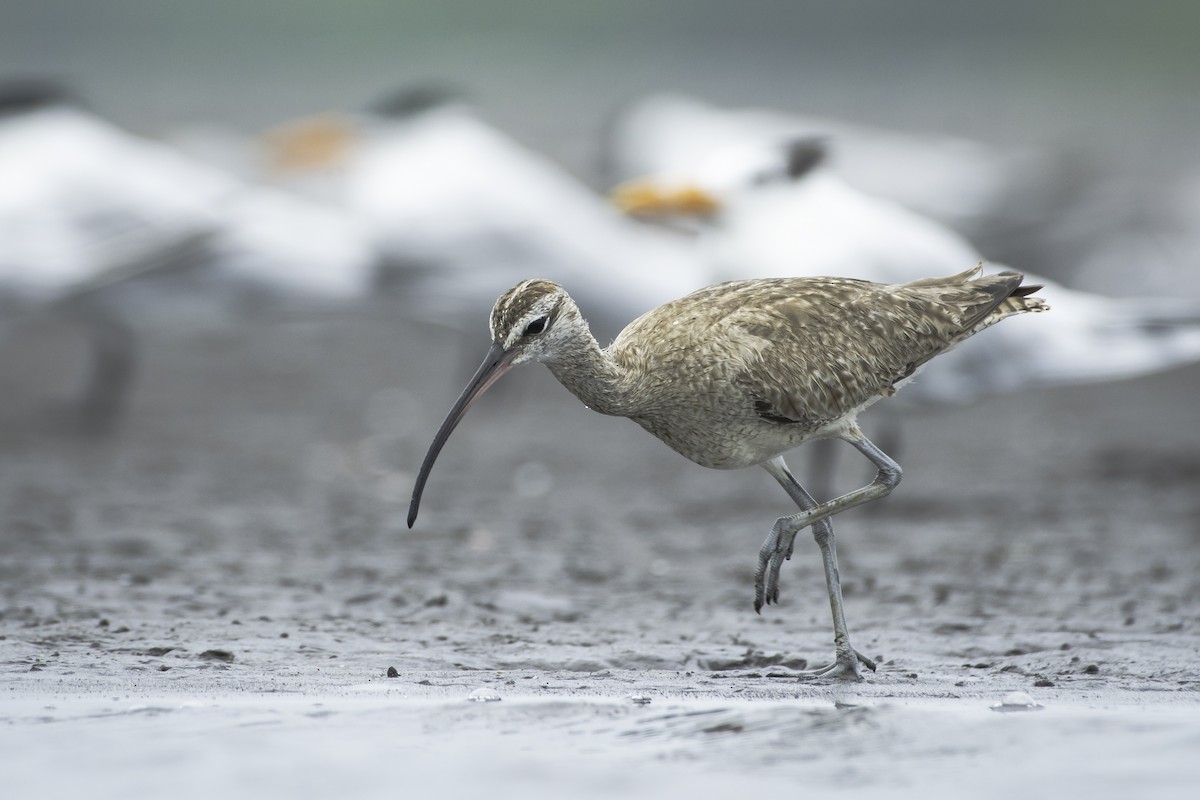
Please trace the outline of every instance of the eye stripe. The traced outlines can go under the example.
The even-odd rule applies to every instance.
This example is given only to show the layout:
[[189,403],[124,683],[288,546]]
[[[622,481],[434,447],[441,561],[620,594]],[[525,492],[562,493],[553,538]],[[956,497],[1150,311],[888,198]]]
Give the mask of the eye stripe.
[[543,307],[550,306],[547,315],[547,326],[552,322],[557,312],[557,295],[562,294],[562,289],[552,282],[541,279],[533,279],[519,284],[499,298],[493,308],[491,320],[491,329],[494,338],[502,340],[515,330],[522,330],[515,327],[522,319],[527,317],[540,303]]

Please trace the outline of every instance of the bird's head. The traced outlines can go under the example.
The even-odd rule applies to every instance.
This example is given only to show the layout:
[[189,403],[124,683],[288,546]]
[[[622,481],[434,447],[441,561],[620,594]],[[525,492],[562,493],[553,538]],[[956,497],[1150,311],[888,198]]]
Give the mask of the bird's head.
[[523,282],[499,297],[493,307],[490,322],[494,348],[499,347],[507,354],[513,366],[527,362],[551,360],[565,349],[577,338],[578,328],[586,326],[575,303],[561,286],[545,279],[534,279]]
[[409,528],[415,521],[422,492],[437,456],[452,432],[476,400],[507,371],[520,364],[538,361],[550,361],[570,351],[572,342],[578,342],[580,329],[586,331],[586,324],[574,302],[560,285],[547,280],[535,279],[522,282],[498,298],[491,313],[490,324],[493,341],[485,359],[455,403],[435,436],[422,464],[414,490],[408,516]]

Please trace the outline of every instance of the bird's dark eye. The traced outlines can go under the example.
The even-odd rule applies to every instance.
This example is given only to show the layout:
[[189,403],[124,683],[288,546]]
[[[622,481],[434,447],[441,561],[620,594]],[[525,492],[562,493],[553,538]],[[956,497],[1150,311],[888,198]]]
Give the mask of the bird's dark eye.
[[539,334],[544,331],[546,325],[547,319],[546,317],[539,317],[528,324],[525,329],[523,335],[527,336]]

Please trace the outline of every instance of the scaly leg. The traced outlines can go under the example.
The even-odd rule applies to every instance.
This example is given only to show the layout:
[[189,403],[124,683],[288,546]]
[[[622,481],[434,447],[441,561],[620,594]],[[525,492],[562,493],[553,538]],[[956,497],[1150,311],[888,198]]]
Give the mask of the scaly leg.
[[835,513],[885,495],[900,481],[901,473],[898,465],[855,429],[846,438],[878,466],[876,480],[870,485],[825,504],[820,504],[798,484],[781,456],[763,464],[802,509],[802,513],[778,520],[760,550],[758,566],[755,577],[755,609],[759,612],[763,604],[778,601],[778,576],[782,561],[791,558],[796,533],[811,524],[815,539],[821,551],[834,626],[836,661],[830,665],[804,673],[803,677],[833,677],[852,680],[861,680],[861,664],[875,671],[875,663],[851,647],[844,611],[833,531],[828,517]]
[[[770,535],[760,550],[760,559],[770,559],[774,553],[783,552],[783,558],[789,557],[795,534],[802,529],[841,512],[888,495],[900,482],[903,472],[897,463],[865,437],[855,426],[840,437],[855,447],[877,466],[877,474],[871,484],[777,521]],[[762,464],[774,476],[774,460]]]

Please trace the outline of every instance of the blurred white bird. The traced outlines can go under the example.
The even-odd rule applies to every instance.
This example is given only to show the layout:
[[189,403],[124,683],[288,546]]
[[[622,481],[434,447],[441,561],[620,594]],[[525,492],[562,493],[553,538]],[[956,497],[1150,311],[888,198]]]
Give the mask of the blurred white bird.
[[195,255],[197,248],[232,280],[251,281],[269,290],[343,296],[361,293],[370,270],[370,254],[360,230],[348,216],[276,190],[256,188],[220,171],[190,160],[161,145],[129,134],[49,91],[39,97],[23,90],[7,105],[0,95],[0,290],[36,300],[47,300],[158,269],[185,252]]
[[[870,196],[850,186],[829,168],[824,159],[825,143],[815,139],[771,146],[726,146],[700,160],[690,171],[629,181],[613,191],[614,202],[631,214],[706,215],[707,221],[695,244],[704,254],[714,280],[793,275],[838,275],[894,284],[965,267],[984,258],[960,235],[891,201]],[[931,363],[897,399],[908,402],[964,402],[981,395],[1018,388],[1106,381],[1138,376],[1200,359],[1200,304],[1168,299],[1119,300],[1075,290],[1030,274],[1028,282],[1046,285],[1042,294],[1054,311],[1028,326],[1015,326],[963,344]]]
[[[213,230],[209,212],[189,206],[175,186],[132,158],[126,136],[59,98],[49,90],[34,96],[31,87],[19,86],[13,94],[0,93],[0,291],[32,300],[51,300],[105,279],[105,275],[152,267],[179,246],[199,243]],[[160,154],[153,152],[150,158],[158,161]]]
[[501,291],[532,274],[568,284],[605,327],[622,324],[661,303],[704,284],[694,254],[675,237],[624,218],[603,198],[558,166],[483,122],[471,109],[440,97],[425,103],[409,91],[375,105],[373,113],[356,119],[326,116],[281,128],[269,136],[278,162],[292,174],[323,168],[320,179],[293,177],[291,185],[307,185],[352,212],[370,228],[377,247],[394,269],[418,312],[440,317],[465,313],[472,319]]
[[[1006,253],[1028,266],[1035,259],[1051,267],[1067,249],[1059,221],[1087,180],[1074,162],[1040,148],[999,146],[948,135],[918,134],[762,109],[722,109],[685,96],[665,94],[646,97],[621,110],[610,125],[602,168],[607,185],[643,175],[688,172],[717,152],[765,150],[784,140],[823,137],[838,143],[827,164],[830,172],[872,197],[886,199],[952,228],[987,251]],[[1080,219],[1071,228],[1076,239],[1088,234]]]
[[[223,305],[228,287],[252,288],[256,294],[344,297],[361,294],[368,282],[372,254],[360,229],[350,217],[276,190],[256,188],[220,171],[189,160],[166,147],[128,133],[84,110],[56,86],[28,80],[0,85],[0,299],[4,300],[0,336],[13,337],[23,325],[54,313],[83,326],[91,348],[92,366],[81,404],[83,421],[92,429],[108,429],[120,411],[135,369],[135,336],[121,312],[97,296],[102,289],[184,265],[203,266],[204,286],[222,289],[209,299]],[[177,325],[180,303],[196,304],[196,283],[140,305],[143,311],[161,314]]]

